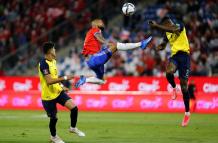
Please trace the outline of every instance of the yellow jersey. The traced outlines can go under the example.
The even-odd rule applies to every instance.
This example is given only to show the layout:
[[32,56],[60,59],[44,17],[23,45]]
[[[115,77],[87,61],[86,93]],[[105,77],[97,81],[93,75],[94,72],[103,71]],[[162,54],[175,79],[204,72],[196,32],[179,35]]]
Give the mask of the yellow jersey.
[[43,59],[39,62],[38,69],[40,80],[41,89],[42,91],[41,96],[42,100],[52,100],[58,97],[63,90],[60,84],[58,83],[53,84],[49,85],[47,83],[45,79],[45,75],[51,74],[49,75],[53,78],[58,78],[57,66],[56,65],[56,60],[48,61],[50,60]]
[[190,49],[188,39],[186,34],[186,30],[185,27],[181,26],[180,29],[181,29],[178,35],[178,32],[177,34],[175,33],[166,32],[166,36],[169,42],[171,50],[171,57],[175,55],[178,51],[182,51],[188,53],[188,54],[190,53]]

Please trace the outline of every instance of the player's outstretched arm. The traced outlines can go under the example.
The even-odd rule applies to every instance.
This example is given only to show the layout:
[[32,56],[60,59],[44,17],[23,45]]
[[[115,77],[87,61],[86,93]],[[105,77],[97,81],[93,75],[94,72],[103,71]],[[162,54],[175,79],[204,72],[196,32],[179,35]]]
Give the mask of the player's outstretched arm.
[[52,78],[50,74],[46,74],[48,75],[45,75],[45,79],[48,85],[55,84],[55,83],[59,83],[65,80],[70,80],[74,78],[74,76],[68,75],[70,76],[65,76],[57,78]]
[[157,50],[164,50],[166,47],[167,43],[162,43],[157,46]]
[[156,28],[160,30],[162,30],[166,32],[174,33],[178,33],[180,30],[180,28],[179,27],[175,25],[171,26],[168,26],[156,23],[155,21],[150,21],[148,22],[149,24],[152,28]]
[[168,41],[167,37],[164,37],[163,42],[157,46],[157,50],[164,50],[165,49],[168,42]]
[[103,44],[108,44],[104,37],[103,37],[101,33],[96,33],[95,36],[98,41]]
[[61,83],[59,83],[62,88],[65,92],[68,92],[70,89],[65,86]]

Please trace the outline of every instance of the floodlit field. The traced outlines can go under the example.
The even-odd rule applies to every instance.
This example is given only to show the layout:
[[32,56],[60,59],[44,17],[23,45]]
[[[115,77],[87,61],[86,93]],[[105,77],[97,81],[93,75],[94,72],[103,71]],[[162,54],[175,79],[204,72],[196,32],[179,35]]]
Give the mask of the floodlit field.
[[[192,114],[190,126],[184,128],[179,126],[184,114],[169,114],[147,113],[113,113],[91,112],[93,113],[82,112],[79,114],[78,127],[86,133],[86,137],[82,138],[68,132],[69,122],[69,112],[59,112],[59,119],[57,127],[59,136],[67,143],[218,143],[218,115]],[[48,120],[42,111],[0,111],[0,143],[46,143],[49,141]]]

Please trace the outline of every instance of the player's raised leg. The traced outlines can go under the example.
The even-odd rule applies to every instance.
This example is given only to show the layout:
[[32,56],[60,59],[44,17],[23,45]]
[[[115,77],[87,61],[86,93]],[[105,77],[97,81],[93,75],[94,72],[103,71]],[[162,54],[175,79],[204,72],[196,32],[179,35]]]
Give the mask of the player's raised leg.
[[[104,65],[118,49],[123,51],[126,50],[132,50],[138,48],[145,49],[150,42],[151,42],[152,38],[151,36],[148,38],[140,42],[134,43],[119,43],[119,42],[115,44],[109,42],[103,37],[102,32],[105,26],[103,21],[100,19],[96,19],[91,22],[91,29],[87,32],[86,37],[84,42],[84,46],[82,54],[86,57],[89,68],[93,70],[96,73],[96,77],[90,77],[80,76],[80,79],[76,82],[75,87],[77,88],[87,82],[88,83],[103,84],[104,82],[103,78],[104,72],[102,69],[104,70]],[[101,44],[105,44],[108,48],[101,50]]]
[[166,77],[168,81],[172,87],[173,88],[172,97],[171,96],[172,100],[175,100],[177,97],[178,88],[176,86],[174,79],[174,74],[177,68],[175,60],[174,63],[172,58],[171,57],[169,64],[167,64],[166,71]]
[[106,83],[105,82],[103,78],[104,74],[104,65],[111,57],[114,52],[116,52],[116,49],[111,49],[107,48],[100,51],[100,52],[91,56],[87,62],[87,64],[91,70],[95,72],[96,76],[97,77],[92,76],[90,77],[80,76],[80,79],[75,83],[75,87],[77,88],[85,83],[102,84]]
[[109,48],[104,49],[99,52],[100,53],[95,54],[92,56],[90,58],[87,62],[88,65],[90,69],[91,69],[96,73],[96,77],[86,77],[82,75],[78,81],[76,82],[75,87],[77,88],[87,82],[88,83],[100,84],[104,84],[106,82],[103,80],[104,70],[104,65],[111,57],[117,50],[125,51],[128,50],[132,50],[138,48],[145,49],[150,42],[151,42],[152,38],[151,36],[146,39],[140,42],[136,43],[119,43],[119,42],[115,44],[111,43],[107,44],[109,45]]
[[151,42],[152,38],[152,36],[149,36],[148,38],[140,42],[136,43],[120,43],[118,42],[116,47],[118,51],[119,50],[124,51],[128,50],[132,50],[140,47],[141,49],[145,49],[150,42]]

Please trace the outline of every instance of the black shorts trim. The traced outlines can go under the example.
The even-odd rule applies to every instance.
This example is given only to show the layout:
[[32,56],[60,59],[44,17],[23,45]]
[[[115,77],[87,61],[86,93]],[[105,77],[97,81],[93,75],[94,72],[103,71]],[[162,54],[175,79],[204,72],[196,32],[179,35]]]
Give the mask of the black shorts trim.
[[58,103],[63,106],[64,106],[66,102],[70,99],[71,99],[71,97],[67,95],[63,90],[58,97],[52,100],[42,100],[42,104],[44,108],[47,113],[48,117],[56,117],[57,112],[57,108],[56,104]]
[[175,66],[176,64],[177,69],[175,70],[178,70],[179,74],[179,78],[182,79],[188,80],[188,79],[190,72],[190,66],[191,62],[190,61],[190,57],[188,53],[186,52],[180,51],[178,52],[174,55],[174,56],[169,59],[169,61],[173,63]]

